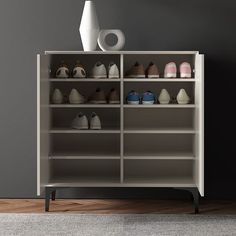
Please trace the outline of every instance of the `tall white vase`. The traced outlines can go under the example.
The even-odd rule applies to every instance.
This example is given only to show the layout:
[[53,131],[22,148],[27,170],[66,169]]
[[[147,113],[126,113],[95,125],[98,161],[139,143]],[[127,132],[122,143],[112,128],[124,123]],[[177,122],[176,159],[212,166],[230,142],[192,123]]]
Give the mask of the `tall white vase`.
[[84,51],[92,51],[96,50],[97,45],[97,41],[100,29],[97,16],[96,14],[95,5],[93,1],[85,1],[84,9],[83,12],[81,20],[80,28],[79,29],[83,46]]

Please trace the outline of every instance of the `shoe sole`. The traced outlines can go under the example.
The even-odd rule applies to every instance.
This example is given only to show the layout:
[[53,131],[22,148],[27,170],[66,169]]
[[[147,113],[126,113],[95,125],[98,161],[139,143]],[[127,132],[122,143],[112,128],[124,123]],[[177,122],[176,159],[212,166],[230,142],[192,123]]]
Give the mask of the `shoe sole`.
[[120,101],[109,101],[109,104],[120,104]]
[[159,75],[148,75],[147,78],[159,78]]
[[118,80],[119,76],[108,76],[109,79],[114,79],[112,78],[116,79],[117,78]]
[[91,128],[90,126],[90,130],[101,130],[101,127],[93,127]]
[[154,101],[142,101],[142,104],[145,105],[150,105],[154,104]]
[[138,105],[139,103],[139,101],[128,101],[127,103],[131,105]]
[[106,104],[108,102],[106,101],[99,101],[94,100],[90,101],[90,103],[95,104]]
[[103,75],[105,76],[93,76],[90,78],[101,79],[107,79],[107,76]]
[[88,130],[88,127],[82,127],[72,126],[73,129],[84,130]]
[[187,73],[181,73],[180,76],[182,78],[191,78],[191,74]]
[[159,101],[160,104],[169,104],[170,101]]
[[189,101],[185,102],[179,101],[177,101],[178,104],[183,105],[189,104]]
[[71,102],[68,103],[72,104],[84,104],[84,100],[83,102],[81,101],[73,102],[75,101]]
[[128,75],[127,78],[145,78],[145,75]]
[[165,78],[176,78],[177,77],[176,73],[167,73],[166,75],[165,73]]

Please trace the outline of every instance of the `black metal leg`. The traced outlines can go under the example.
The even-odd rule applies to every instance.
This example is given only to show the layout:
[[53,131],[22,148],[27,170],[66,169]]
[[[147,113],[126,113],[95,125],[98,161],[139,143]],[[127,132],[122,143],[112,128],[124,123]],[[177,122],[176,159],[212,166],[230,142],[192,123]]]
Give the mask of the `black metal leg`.
[[192,201],[193,199],[194,209],[194,213],[197,214],[199,213],[199,193],[197,188],[175,188],[178,189],[185,190],[190,192],[191,193]]
[[55,201],[56,197],[56,190],[54,190],[54,192],[53,190],[51,194],[52,196],[51,197],[52,201]]
[[198,214],[199,212],[199,193],[197,189],[198,188],[191,188],[193,189],[189,189],[189,190],[191,193],[193,197],[193,201],[194,205],[195,214]]
[[47,187],[45,189],[45,211],[48,212],[49,210],[50,201],[51,189]]

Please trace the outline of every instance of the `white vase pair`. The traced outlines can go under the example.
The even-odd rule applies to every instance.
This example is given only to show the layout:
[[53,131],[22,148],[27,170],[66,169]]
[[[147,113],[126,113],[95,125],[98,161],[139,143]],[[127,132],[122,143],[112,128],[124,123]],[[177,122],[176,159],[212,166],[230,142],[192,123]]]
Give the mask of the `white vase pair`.
[[[83,46],[85,52],[86,51],[95,51],[98,43],[100,48],[104,51],[115,51],[119,50],[124,47],[125,41],[125,37],[122,31],[117,29],[105,30],[101,30],[100,32],[100,29],[94,3],[93,1],[85,1],[85,3],[81,20],[80,28],[79,29]],[[115,45],[111,46],[107,44],[105,38],[110,34],[115,34],[117,38],[117,42]]]
[[[188,104],[190,102],[190,98],[185,90],[186,89],[180,89],[180,90],[177,95],[176,99],[177,99],[178,104]],[[166,89],[162,89],[158,98],[158,99],[161,105],[162,104],[169,104],[171,99],[171,98],[167,90]]]

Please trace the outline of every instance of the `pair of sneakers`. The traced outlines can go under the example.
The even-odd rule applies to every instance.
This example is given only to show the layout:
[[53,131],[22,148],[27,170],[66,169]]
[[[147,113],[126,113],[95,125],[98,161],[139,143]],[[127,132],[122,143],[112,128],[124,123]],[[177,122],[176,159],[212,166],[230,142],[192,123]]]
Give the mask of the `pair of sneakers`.
[[117,66],[114,62],[110,62],[108,66],[108,71],[106,68],[104,64],[99,61],[98,62],[97,61],[92,69],[91,74],[92,79],[93,78],[119,78],[119,70]]
[[72,122],[72,128],[77,129],[83,130],[86,129],[96,130],[100,130],[101,128],[101,122],[99,116],[94,112],[93,111],[90,117],[90,122],[88,122],[88,119],[86,115],[81,112],[80,113],[76,115],[76,116]]
[[[81,104],[85,103],[85,97],[79,93],[77,89],[73,88],[70,93],[69,96],[69,102],[71,104]],[[54,89],[52,96],[52,101],[54,104],[58,104],[67,103],[68,101],[66,100],[68,100],[67,96],[63,96],[62,91],[61,93],[60,89],[56,88],[57,89]]]
[[149,104],[154,104],[156,99],[154,94],[150,91],[147,91],[142,94],[143,95],[138,95],[140,94],[133,90],[131,91],[130,91],[126,99],[128,104],[132,104],[133,105],[143,103],[141,104],[151,105]]
[[111,89],[107,96],[106,96],[104,91],[102,89],[98,88],[97,88],[95,92],[89,97],[89,103],[98,104],[107,104],[105,103],[112,104],[119,104],[120,102],[120,100],[118,92],[113,88]]
[[[172,99],[172,102],[184,105],[184,104],[188,104],[190,102],[190,98],[185,90],[186,89],[181,88],[178,93],[176,99]],[[158,100],[160,104],[169,104],[171,100],[171,99],[170,95],[166,89],[162,89],[159,95]]]
[[77,61],[74,67],[70,72],[70,70],[67,64],[62,61],[57,70],[56,71],[56,78],[67,78],[71,76],[71,77],[76,78],[84,78],[86,77],[86,73],[85,69],[81,63],[79,62],[81,61]]
[[145,70],[143,65],[136,62],[131,68],[131,69],[127,71],[126,76],[126,77],[131,78],[146,78],[144,77],[151,78],[159,78],[159,74],[157,66],[152,62],[150,62],[150,63],[146,70]]
[[[164,77],[167,78],[176,78],[177,76],[177,67],[175,62],[171,62],[167,64],[166,64],[164,72]],[[192,74],[191,66],[188,62],[184,62],[180,64],[179,68],[180,78],[191,78]]]

